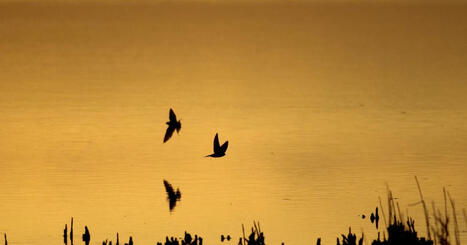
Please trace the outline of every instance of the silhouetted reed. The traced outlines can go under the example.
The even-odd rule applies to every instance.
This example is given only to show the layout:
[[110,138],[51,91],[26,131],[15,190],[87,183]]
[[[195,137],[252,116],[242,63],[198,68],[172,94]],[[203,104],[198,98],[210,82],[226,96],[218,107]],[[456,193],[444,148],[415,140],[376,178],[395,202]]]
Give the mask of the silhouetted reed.
[[127,243],[124,244],[126,245],[133,245],[133,240],[131,235],[129,238],[129,242]]
[[454,243],[450,241],[450,237],[451,232],[449,231],[450,215],[448,212],[447,202],[448,198],[452,209],[453,228],[454,230],[453,232],[456,245],[460,245],[459,231],[456,212],[455,204],[449,193],[443,187],[444,197],[444,211],[445,213],[443,217],[440,210],[436,208],[434,202],[432,202],[433,218],[434,222],[432,223],[431,230],[434,235],[433,239],[434,239],[435,244],[439,243],[441,245],[449,245]]
[[[449,193],[443,187],[444,201],[444,216],[440,210],[436,208],[434,202],[432,202],[432,218],[430,222],[430,214],[423,196],[422,189],[417,177],[415,179],[420,197],[420,201],[412,205],[422,204],[423,209],[425,216],[425,220],[427,227],[427,238],[419,237],[415,229],[415,221],[409,217],[405,218],[403,214],[400,210],[399,204],[394,199],[391,192],[388,187],[388,225],[386,226],[387,236],[382,241],[379,237],[371,243],[374,245],[390,245],[403,244],[426,245],[436,244],[443,245],[448,245],[455,244],[450,240],[454,240],[456,245],[460,245],[459,230],[456,213],[455,204]],[[453,228],[453,232],[450,232],[449,225],[451,221],[452,216]],[[449,201],[452,211],[451,215],[448,211],[448,201]],[[384,215],[384,209],[381,204],[381,200],[380,199],[381,210]],[[387,219],[383,216],[385,220]]]
[[73,217],[71,217],[71,224],[69,236],[70,236],[70,241],[71,245],[73,245]]
[[[444,215],[432,202],[433,214],[432,222],[428,221],[430,218],[418,179],[415,177],[421,200],[412,205],[422,204],[427,224],[430,225],[427,229],[431,238],[420,237],[415,229],[415,221],[409,217],[405,217],[400,208],[399,204],[394,198],[391,190],[387,186],[387,216],[380,197],[379,198],[380,206],[375,208],[375,212],[370,214],[370,222],[375,223],[377,230],[380,216],[379,211],[381,213],[385,224],[381,239],[380,231],[377,238],[370,243],[374,245],[439,245],[454,245],[453,239],[456,245],[460,245],[459,232],[455,204],[449,193],[443,187],[444,197]],[[253,221],[250,235],[246,238],[245,228],[242,223],[242,232],[243,236],[239,238],[238,245],[265,245],[265,238],[264,234],[261,230],[260,223]],[[185,231],[183,239],[181,238],[166,236],[165,242],[157,242],[157,245],[203,245],[203,238],[196,235],[193,236]],[[358,240],[356,234],[352,233],[350,226],[349,231],[347,235],[342,234],[341,237],[337,237],[336,245],[363,245],[364,233]],[[170,184],[164,180],[164,184],[170,199],[171,196],[176,198],[181,196],[179,189],[175,192]],[[90,244],[90,233],[88,227],[85,225],[85,231],[82,237],[86,245]],[[230,235],[221,235],[221,242],[231,239]],[[133,239],[130,235],[128,243],[123,243],[126,245],[133,245]],[[112,241],[106,240],[101,243],[104,245],[112,245]],[[64,242],[66,242],[67,225],[65,225],[64,234]],[[71,223],[70,238],[72,241],[73,217]],[[464,208],[463,212],[464,218],[467,224],[467,216]],[[453,222],[453,231],[449,231],[450,222]],[[116,245],[119,245],[119,233],[117,233]],[[451,208],[452,213],[448,213],[448,200]],[[316,244],[321,245],[321,238],[317,238]],[[5,245],[7,245],[7,240],[6,235],[4,233]],[[367,217],[362,214],[362,218]]]
[[[63,240],[65,245],[67,244],[68,240],[68,231],[67,224],[65,224],[65,227],[63,233]],[[73,245],[73,216],[71,219],[71,223],[69,235],[70,239],[71,245]]]
[[242,226],[243,238],[240,238],[238,245],[265,245],[265,238],[263,233],[260,228],[259,221],[257,224],[254,220],[253,224],[255,225],[251,228],[251,232],[247,239],[245,236],[244,226],[242,223]]
[[[342,238],[342,245],[356,245],[357,243],[357,236],[351,232],[351,228],[349,226],[349,231],[347,235],[341,234]],[[359,240],[358,245],[362,245],[363,243],[363,233],[362,236]],[[337,240],[337,245],[340,245],[340,241],[338,237]]]
[[193,238],[189,232],[188,234],[185,230],[184,238],[183,239],[179,241],[176,237],[170,237],[170,240],[168,236],[167,235],[164,243],[160,242],[157,242],[157,245],[202,245],[203,243],[203,238],[198,236],[195,233],[194,238]]
[[467,214],[465,209],[463,209],[464,220],[467,227]]
[[4,241],[5,245],[8,245],[6,232],[4,235]]
[[[387,216],[385,210],[382,204],[381,198],[379,197],[380,207],[375,209],[375,213],[371,213],[370,220],[378,224],[378,211],[381,211],[385,225],[385,229],[382,240],[378,231],[378,238],[371,242],[372,245],[429,245],[437,244],[442,245],[451,245],[453,244],[460,245],[459,231],[459,227],[457,219],[455,204],[449,193],[443,187],[444,197],[444,216],[440,210],[436,208],[434,202],[432,203],[433,213],[431,222],[430,219],[430,214],[427,208],[426,203],[423,197],[421,186],[416,176],[415,179],[421,200],[412,205],[422,204],[423,209],[425,216],[427,228],[427,238],[419,236],[415,228],[415,222],[412,218],[404,216],[400,209],[399,203],[393,197],[392,191],[387,187]],[[337,245],[357,245],[357,236],[352,234],[350,228],[347,236],[342,235],[342,242],[337,237]],[[362,244],[363,240],[363,234],[359,240],[358,244]],[[449,230],[451,219],[453,223],[452,227],[453,231]],[[451,208],[451,213],[448,212],[448,200]],[[319,239],[316,244],[321,244]],[[363,214],[361,218],[366,218]],[[466,216],[464,210],[464,216]],[[467,221],[467,217],[464,217]]]
[[430,226],[429,217],[428,208],[427,210],[426,204],[424,200],[420,185],[418,180],[416,176],[415,177],[415,181],[416,181],[420,196],[421,201],[420,202],[423,206],[425,216],[427,231],[427,236],[430,241],[431,239]]
[[66,245],[67,243],[68,234],[67,229],[67,224],[65,224],[64,233],[63,235],[64,243]]
[[458,225],[456,212],[454,200],[451,197],[448,191],[447,193],[452,209],[452,215],[454,222],[454,236],[456,241],[456,245],[460,245],[459,229]]
[[[105,240],[101,243],[104,245],[112,245],[112,241],[108,239]],[[116,233],[116,245],[119,245],[119,233]],[[129,242],[127,243],[124,244],[133,244],[133,240],[131,236],[130,235]]]
[[87,226],[85,226],[85,232],[82,236],[82,240],[84,241],[86,245],[89,245],[90,239],[90,234]]
[[[415,230],[415,221],[409,217],[406,218],[406,222],[404,222],[404,216],[400,210],[399,204],[394,200],[392,192],[387,186],[387,209],[388,213],[387,218],[387,224],[384,212],[384,208],[381,203],[381,198],[380,201],[380,206],[386,226],[387,239],[385,233],[383,233],[384,237],[382,241],[378,233],[378,238],[372,242],[372,245],[394,245],[398,244],[423,245],[430,245],[434,242],[429,238],[419,237],[417,232]],[[420,203],[424,204],[423,195],[419,184],[417,178],[416,180],[421,198]],[[428,217],[427,209],[425,212],[426,217]],[[426,222],[429,224],[429,221]]]
[[[393,199],[392,192],[388,189],[388,226],[386,226],[387,238],[384,232],[382,240],[380,236],[380,233],[378,233],[378,238],[371,243],[373,245],[433,245],[433,240],[427,240],[424,238],[419,238],[417,232],[415,231],[414,220],[408,217],[406,223],[402,222],[403,216],[401,212],[400,213],[400,208],[395,208],[399,206],[394,201],[394,197]],[[363,245],[364,234],[363,233],[357,244],[357,238],[356,234],[352,233],[350,227],[347,235],[341,234],[342,240],[340,240],[338,236],[336,243],[338,245]],[[374,221],[378,220],[377,219],[378,209],[372,214]],[[381,211],[384,213],[383,207],[381,207]]]
[[[424,205],[425,217],[428,225],[427,230],[430,231],[431,238],[435,244],[446,245],[450,245],[455,243],[451,240],[454,240],[456,245],[460,245],[459,230],[455,205],[454,201],[451,197],[448,191],[443,187],[444,201],[444,216],[442,213],[435,205],[432,201],[432,218],[433,216],[432,222],[429,222],[430,218],[428,209]],[[417,178],[415,177],[420,194],[422,200],[414,205],[421,203],[425,203],[422,193],[420,185]],[[452,218],[452,225],[453,231],[451,232],[448,228]],[[448,211],[448,200],[451,207],[452,212],[451,215]]]

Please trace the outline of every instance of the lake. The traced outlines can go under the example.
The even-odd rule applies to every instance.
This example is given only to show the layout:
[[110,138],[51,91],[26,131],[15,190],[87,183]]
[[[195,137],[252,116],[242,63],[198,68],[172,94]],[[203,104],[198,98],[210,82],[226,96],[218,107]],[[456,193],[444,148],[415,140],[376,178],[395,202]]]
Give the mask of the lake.
[[[219,244],[221,234],[233,236],[232,244],[237,244],[243,222],[248,231],[255,220],[260,222],[267,244],[314,244],[319,236],[325,244],[334,244],[337,236],[348,231],[349,226],[359,235],[364,232],[368,243],[377,236],[377,230],[362,214],[369,215],[379,203],[380,196],[386,209],[386,186],[392,190],[404,213],[414,217],[417,231],[426,236],[422,206],[413,204],[420,200],[414,176],[418,177],[430,211],[432,200],[444,211],[443,186],[455,200],[462,243],[467,243],[467,226],[461,211],[467,207],[467,58],[467,5],[460,3],[404,3],[240,2],[200,1],[187,2],[45,1],[0,2],[0,187],[0,233],[7,233],[10,244],[61,244],[64,225],[74,216],[75,243],[80,244],[85,224],[90,228],[92,245],[114,237],[117,231],[124,242],[131,234],[136,244],[154,244],[169,235],[181,236],[185,230],[203,236],[205,244]],[[166,143],[162,144],[170,107],[181,118],[182,130]],[[170,213],[163,183],[164,178],[181,189],[182,199]],[[215,159],[203,157],[212,153],[213,138],[217,132],[221,142],[229,140],[227,156]]]

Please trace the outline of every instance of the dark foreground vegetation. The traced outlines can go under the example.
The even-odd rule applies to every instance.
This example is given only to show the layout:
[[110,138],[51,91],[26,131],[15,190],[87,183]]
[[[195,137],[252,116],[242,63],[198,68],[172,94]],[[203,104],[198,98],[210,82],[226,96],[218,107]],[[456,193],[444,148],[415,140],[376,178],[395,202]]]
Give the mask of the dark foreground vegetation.
[[[382,239],[379,231],[378,237],[370,243],[373,245],[447,245],[460,245],[459,232],[455,204],[447,191],[443,188],[444,196],[444,215],[440,210],[436,208],[434,202],[432,204],[432,211],[431,220],[422,192],[418,179],[415,177],[420,196],[420,200],[416,205],[421,204],[424,211],[427,230],[427,237],[421,237],[415,229],[415,221],[409,217],[404,217],[404,215],[400,210],[399,204],[395,200],[390,189],[387,189],[387,209],[388,215],[385,217],[383,206],[380,198],[380,207],[385,225]],[[337,245],[359,245],[363,244],[363,233],[357,243],[357,236],[351,232],[350,227],[348,235],[342,235],[342,240],[337,239]],[[379,217],[377,206],[376,212],[371,214],[371,222],[376,224],[377,229]],[[448,230],[452,218],[454,230],[452,231]],[[451,207],[451,212],[448,211],[448,199]],[[317,244],[321,244],[319,239]],[[467,223],[467,216],[465,218]]]
[[[375,212],[370,215],[370,220],[378,229],[380,217],[380,211],[385,225],[382,231],[378,232],[378,236],[375,240],[371,241],[371,245],[460,245],[459,232],[455,204],[448,192],[444,188],[444,212],[436,208],[433,201],[432,206],[431,217],[425,201],[417,178],[415,177],[421,200],[414,205],[421,205],[425,214],[426,229],[426,237],[421,237],[415,229],[415,221],[409,217],[405,217],[401,211],[398,203],[393,197],[392,193],[388,187],[387,192],[387,208],[383,208],[381,198],[379,209],[376,207]],[[242,236],[238,240],[238,245],[266,245],[265,236],[261,229],[259,222],[253,222],[249,236],[245,231],[244,225],[242,223]],[[197,235],[192,235],[185,231],[184,236],[180,237],[166,236],[165,241],[154,242],[157,245],[203,245],[203,238]],[[364,234],[361,234],[360,238],[349,228],[347,235],[342,234],[337,240],[336,245],[362,245],[364,240]],[[72,217],[69,232],[66,224],[63,233],[63,241],[65,245],[74,244],[73,235],[73,219]],[[117,233],[114,241],[108,239],[102,241],[102,245],[134,245],[133,239],[130,235],[127,242],[120,242],[119,234]],[[79,244],[89,245],[91,240],[91,233],[86,225]],[[230,241],[230,235],[225,236],[221,235],[220,242]],[[7,234],[4,234],[4,244],[8,245]],[[463,210],[463,216],[467,223],[467,216],[465,210]],[[317,238],[317,245],[322,245],[321,238]],[[364,220],[366,215],[361,215]],[[388,213],[385,216],[385,209]]]

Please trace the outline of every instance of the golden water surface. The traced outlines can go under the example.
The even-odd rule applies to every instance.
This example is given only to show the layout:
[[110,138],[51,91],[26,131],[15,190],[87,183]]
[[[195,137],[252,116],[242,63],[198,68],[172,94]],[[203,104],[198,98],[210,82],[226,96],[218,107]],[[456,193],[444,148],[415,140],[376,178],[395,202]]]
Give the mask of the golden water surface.
[[[416,219],[416,227],[421,235],[426,235],[422,207],[408,205],[420,201],[414,175],[418,176],[426,199],[443,205],[442,187],[447,187],[456,202],[462,243],[467,243],[466,223],[461,212],[467,202],[467,4],[365,2],[318,3],[228,2],[148,2],[78,1],[22,2],[0,2],[0,233],[7,233],[10,244],[61,244],[63,225],[75,216],[75,244],[87,225],[91,232],[91,244],[99,244],[119,232],[122,241],[133,235],[136,244],[154,244],[169,235],[182,235],[184,230],[204,236],[205,244],[220,244],[220,234],[229,234],[235,238],[229,244],[237,244],[243,222],[248,229],[254,220],[259,220],[268,244],[314,244],[319,236],[329,245],[350,226],[358,233],[365,232],[367,245],[377,235],[377,229],[359,215],[370,213],[386,195],[386,183],[392,189],[403,211]],[[181,133],[162,145],[169,108],[173,108],[182,123]],[[170,214],[163,184],[164,178],[183,191],[181,201]],[[230,140],[226,157],[215,159],[203,157],[212,153],[212,140],[217,131],[222,142]]]

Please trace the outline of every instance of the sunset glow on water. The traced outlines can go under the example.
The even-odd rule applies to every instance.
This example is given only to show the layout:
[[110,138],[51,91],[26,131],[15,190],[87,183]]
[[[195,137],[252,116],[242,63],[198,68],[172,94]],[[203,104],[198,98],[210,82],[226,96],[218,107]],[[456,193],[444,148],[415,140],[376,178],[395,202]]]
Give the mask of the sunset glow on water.
[[[379,232],[362,214],[369,215],[386,195],[386,186],[391,189],[403,212],[413,217],[418,233],[427,235],[422,205],[411,205],[421,200],[414,177],[418,177],[430,211],[432,201],[444,211],[443,186],[456,202],[461,244],[467,243],[467,224],[462,212],[467,204],[467,4],[380,2],[249,2],[196,1],[192,2],[142,2],[84,1],[0,2],[0,234],[7,233],[9,244],[39,245],[48,243],[61,244],[64,225],[74,216],[76,244],[80,244],[85,225],[90,228],[92,245],[114,237],[117,231],[125,242],[131,235],[137,244],[154,244],[169,235],[181,236],[185,230],[203,236],[205,244],[220,244],[220,234],[230,234],[233,239],[226,244],[237,244],[242,234],[242,223],[248,229],[259,220],[268,244],[313,245],[320,236],[325,244],[334,244],[337,237],[348,232],[349,225],[359,235],[364,232],[369,245]],[[164,178],[181,190],[181,198],[171,213],[163,183]],[[181,121],[181,130],[163,144],[171,107]],[[213,150],[213,139],[217,132],[221,142],[230,141],[226,155],[220,158],[206,158]]]

